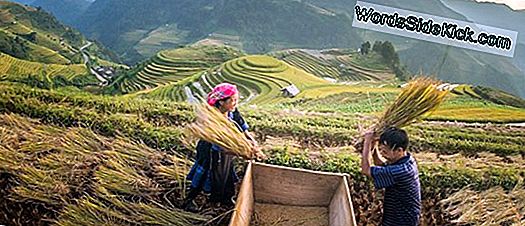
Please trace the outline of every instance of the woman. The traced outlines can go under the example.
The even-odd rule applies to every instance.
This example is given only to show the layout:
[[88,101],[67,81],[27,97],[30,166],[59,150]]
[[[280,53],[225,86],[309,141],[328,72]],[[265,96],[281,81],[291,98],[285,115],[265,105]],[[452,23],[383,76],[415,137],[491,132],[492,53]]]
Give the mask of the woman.
[[[218,202],[228,206],[232,206],[235,193],[235,184],[238,180],[233,163],[234,156],[227,154],[217,145],[201,140],[197,144],[197,151],[196,160],[194,165],[188,174],[187,179],[192,181],[189,193],[183,205],[184,210],[196,211],[197,209],[193,201],[201,191],[211,193],[210,198],[210,202]],[[248,126],[237,109],[237,104],[239,97],[237,86],[227,83],[223,83],[218,85],[208,94],[207,99],[208,104],[217,108],[226,117],[235,124],[240,131],[244,132],[245,136],[251,141],[257,157],[263,158],[265,157],[260,150],[252,134],[248,132]]]

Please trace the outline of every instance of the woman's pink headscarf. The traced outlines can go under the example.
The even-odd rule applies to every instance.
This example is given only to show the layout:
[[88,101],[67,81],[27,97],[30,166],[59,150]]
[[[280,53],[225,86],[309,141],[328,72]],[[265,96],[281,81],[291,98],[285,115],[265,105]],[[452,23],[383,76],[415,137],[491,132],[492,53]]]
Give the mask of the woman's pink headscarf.
[[214,106],[216,102],[225,98],[230,97],[238,93],[238,90],[236,86],[232,84],[226,83],[222,83],[216,86],[215,86],[213,90],[208,94],[207,99],[207,103],[212,106]]

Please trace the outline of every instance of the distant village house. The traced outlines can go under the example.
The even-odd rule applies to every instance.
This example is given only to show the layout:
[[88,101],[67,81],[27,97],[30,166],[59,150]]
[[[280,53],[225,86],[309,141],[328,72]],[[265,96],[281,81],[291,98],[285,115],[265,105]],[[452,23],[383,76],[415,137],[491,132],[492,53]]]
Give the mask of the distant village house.
[[112,67],[101,66],[97,66],[96,68],[95,66],[95,71],[100,75],[106,78],[112,78],[115,74],[115,69]]
[[293,84],[289,86],[282,89],[281,90],[281,91],[285,97],[289,97],[292,98],[294,97],[300,93],[300,90]]

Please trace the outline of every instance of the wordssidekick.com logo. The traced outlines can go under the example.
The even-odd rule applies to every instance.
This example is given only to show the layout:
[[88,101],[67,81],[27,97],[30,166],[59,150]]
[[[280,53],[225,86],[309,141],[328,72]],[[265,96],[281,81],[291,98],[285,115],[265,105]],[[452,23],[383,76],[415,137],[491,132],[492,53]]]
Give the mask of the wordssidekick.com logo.
[[412,38],[485,52],[509,57],[513,57],[518,33],[514,31],[447,18],[380,5],[358,1],[355,7],[352,26]]

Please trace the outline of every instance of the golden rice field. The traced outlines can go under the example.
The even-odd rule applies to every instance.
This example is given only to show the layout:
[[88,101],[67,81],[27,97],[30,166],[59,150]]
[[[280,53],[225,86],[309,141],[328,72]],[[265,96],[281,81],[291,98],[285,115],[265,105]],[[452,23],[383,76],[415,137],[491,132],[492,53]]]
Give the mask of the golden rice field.
[[3,80],[15,79],[25,77],[35,77],[41,80],[51,81],[57,76],[61,76],[67,79],[67,80],[71,80],[78,76],[83,76],[88,74],[86,66],[81,64],[71,65],[49,64],[34,62],[27,61],[18,59],[10,56],[6,54],[0,54],[0,78]]
[[[177,208],[184,196],[184,187],[188,185],[183,179],[193,152],[182,144],[182,127],[193,120],[193,112],[190,106],[184,103],[127,97],[100,96],[64,88],[53,90],[37,89],[14,83],[3,82],[0,87],[4,92],[0,96],[0,138],[4,144],[0,153],[0,189],[2,200],[0,207],[0,221],[15,225],[37,224],[76,225],[86,222],[97,224],[104,222],[123,225],[134,225],[147,222],[153,225],[191,225],[206,222],[218,216],[207,212],[206,203],[198,202],[206,207],[196,215],[187,213]],[[407,127],[411,142],[411,149],[419,164],[423,196],[422,225],[460,225],[454,221],[464,214],[472,215],[464,206],[453,205],[449,202],[467,189],[478,197],[475,202],[486,200],[485,189],[500,189],[496,197],[514,197],[513,189],[523,189],[521,182],[525,174],[524,162],[525,128],[494,124],[459,124],[424,121]],[[358,114],[340,112],[324,113],[317,111],[288,110],[282,107],[240,108],[269,158],[266,163],[325,171],[350,173],[352,179],[350,188],[358,224],[379,224],[382,192],[374,190],[372,184],[358,172],[360,156],[348,145],[359,134],[358,125],[371,125],[371,119]],[[506,215],[504,221],[519,225],[521,211],[518,206],[508,205],[497,211],[516,211],[515,217]],[[474,224],[486,222],[486,218],[468,218],[462,222]],[[344,98],[356,98],[349,94],[339,94]],[[217,221],[211,225],[221,225]]]

